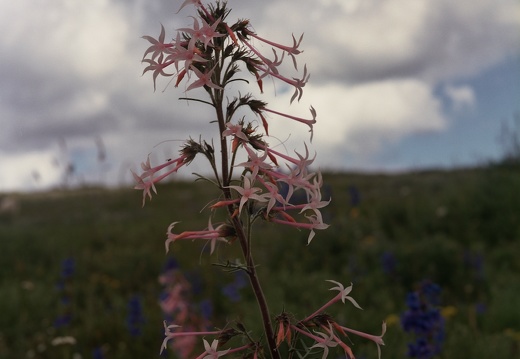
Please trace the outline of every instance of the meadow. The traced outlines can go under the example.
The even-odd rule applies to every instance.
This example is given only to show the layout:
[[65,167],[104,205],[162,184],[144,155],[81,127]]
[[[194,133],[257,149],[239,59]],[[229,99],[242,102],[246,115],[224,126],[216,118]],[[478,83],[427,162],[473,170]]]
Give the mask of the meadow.
[[[318,232],[311,244],[307,246],[307,233],[265,222],[258,223],[254,239],[256,261],[273,316],[284,310],[300,318],[309,314],[331,298],[329,279],[354,284],[352,294],[364,311],[347,304],[331,307],[330,312],[346,326],[379,335],[383,319],[388,326],[381,358],[407,358],[407,343],[414,341],[413,335],[403,331],[399,320],[406,308],[406,295],[427,279],[441,287],[439,308],[445,321],[445,333],[439,358],[520,358],[520,172],[517,167],[486,167],[479,168],[394,174],[325,173],[325,193],[331,194],[332,202],[323,213],[330,229]],[[202,242],[175,243],[167,255],[164,248],[166,228],[175,220],[183,230],[206,227],[209,214],[206,205],[218,192],[203,182],[172,182],[158,187],[159,194],[141,209],[141,192],[130,189],[107,190],[92,188],[8,195],[16,200],[19,209],[0,215],[0,358],[91,358],[98,359],[157,358],[163,338],[163,314],[158,303],[163,287],[158,278],[168,260],[172,258],[193,284],[192,303],[210,302],[212,321],[217,328],[239,322],[258,332],[258,314],[253,295],[246,286],[237,288],[233,296],[223,291],[237,276],[214,264],[236,261],[240,254],[231,246],[219,246],[211,257]],[[373,343],[351,335],[352,349],[358,358],[377,358],[377,348]],[[162,357],[175,358],[172,352]]]

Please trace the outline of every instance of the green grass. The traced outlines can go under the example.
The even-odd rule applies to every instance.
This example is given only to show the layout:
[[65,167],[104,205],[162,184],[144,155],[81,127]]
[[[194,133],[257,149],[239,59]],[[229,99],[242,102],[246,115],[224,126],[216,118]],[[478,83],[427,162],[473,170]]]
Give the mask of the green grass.
[[[446,339],[441,358],[512,358],[520,356],[520,311],[517,304],[520,294],[520,171],[509,168],[485,168],[453,171],[435,171],[395,175],[328,174],[323,178],[334,198],[324,214],[331,228],[318,232],[311,245],[306,245],[307,233],[269,223],[259,223],[254,238],[255,260],[274,316],[284,309],[298,317],[308,315],[330,298],[328,279],[355,283],[352,295],[365,310],[361,311],[350,305],[333,306],[329,312],[347,326],[379,334],[382,319],[389,321],[382,358],[402,358],[406,356],[406,343],[413,339],[400,329],[398,317],[405,309],[405,296],[422,280],[428,278],[442,286],[442,304],[446,319]],[[199,212],[216,194],[215,189],[205,183],[174,183],[158,186],[159,195],[141,209],[141,193],[137,191],[88,189],[14,195],[20,203],[20,213],[0,215],[0,309],[0,358],[72,358],[74,353],[90,359],[94,348],[101,347],[106,358],[157,358],[162,338],[162,315],[157,303],[161,287],[157,280],[166,259],[164,244],[166,228],[172,221],[179,221],[178,230],[202,229],[207,225],[208,211]],[[203,290],[199,296],[211,298],[218,309],[215,326],[222,327],[229,321],[239,320],[258,332],[258,317],[253,296],[248,290],[242,290],[243,300],[238,304],[227,303],[219,289],[232,278],[210,263],[234,259],[239,257],[236,248],[220,246],[211,258],[202,251],[203,243],[174,243],[170,252],[185,270],[202,276]],[[72,317],[70,325],[56,330],[52,323],[64,309],[56,284],[59,279],[62,259],[73,257],[77,268],[66,288]],[[127,302],[135,293],[143,299],[146,321],[141,337],[132,338],[126,329]],[[378,353],[374,344],[352,336],[354,354],[359,358],[376,358]],[[380,255],[390,251],[396,258],[395,272],[384,273]],[[468,254],[483,258],[482,276],[464,262]],[[52,346],[53,337],[71,335],[78,341],[74,346]],[[351,185],[359,189],[362,202],[355,208],[351,207],[348,189]],[[486,304],[485,313],[477,314],[475,304]]]

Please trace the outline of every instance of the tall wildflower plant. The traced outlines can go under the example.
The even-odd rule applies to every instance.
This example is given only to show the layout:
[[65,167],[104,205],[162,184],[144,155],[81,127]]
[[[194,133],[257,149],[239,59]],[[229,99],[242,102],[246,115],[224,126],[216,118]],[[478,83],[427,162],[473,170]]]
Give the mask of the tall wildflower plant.
[[[328,356],[330,348],[340,347],[348,358],[354,358],[351,348],[343,341],[349,333],[359,335],[376,343],[379,352],[386,326],[384,322],[381,336],[371,335],[345,327],[325,312],[333,304],[346,301],[360,308],[350,294],[352,287],[331,280],[337,293],[321,307],[304,318],[297,319],[285,312],[275,316],[271,313],[259,279],[252,248],[254,224],[261,220],[308,231],[308,244],[313,240],[316,231],[327,229],[320,210],[330,202],[321,198],[322,175],[308,169],[314,160],[305,144],[305,153],[288,154],[274,149],[269,144],[269,120],[274,117],[278,121],[295,121],[309,128],[311,140],[317,112],[310,106],[310,118],[289,115],[250,94],[230,93],[230,84],[239,81],[249,84],[249,79],[263,94],[263,81],[268,78],[280,81],[294,90],[290,101],[300,100],[309,77],[305,64],[300,76],[292,77],[283,74],[281,64],[289,60],[297,72],[302,37],[292,36],[292,44],[285,46],[257,35],[248,20],[228,21],[230,10],[225,2],[220,1],[207,5],[198,0],[185,0],[179,9],[188,8],[195,10],[192,27],[179,29],[171,41],[166,39],[166,32],[163,26],[158,37],[143,36],[150,43],[142,60],[146,65],[143,73],[152,73],[154,88],[159,77],[167,77],[176,87],[184,83],[186,93],[203,92],[205,97],[183,97],[183,99],[209,106],[214,110],[215,118],[211,121],[218,143],[217,151],[212,141],[188,139],[181,148],[178,157],[159,164],[152,164],[149,158],[142,164],[142,174],[133,173],[137,183],[136,188],[143,190],[143,203],[156,192],[155,184],[188,166],[198,155],[206,159],[212,172],[211,178],[204,178],[217,187],[222,195],[212,203],[207,228],[178,231],[178,221],[169,225],[166,236],[166,252],[178,241],[199,240],[208,242],[211,256],[217,244],[238,245],[243,255],[243,262],[221,264],[230,270],[241,271],[246,275],[257,301],[263,333],[255,335],[242,324],[224,325],[224,329],[212,329],[201,331],[191,330],[175,323],[164,322],[165,337],[161,349],[161,353],[171,343],[187,337],[199,338],[202,352],[194,358],[244,357],[281,359],[282,345],[287,346],[282,350],[290,357]],[[290,200],[296,191],[305,192],[306,202],[295,204]],[[224,212],[224,222],[213,223],[216,211]],[[272,48],[265,54],[255,44],[262,44]],[[240,110],[250,111],[250,115],[238,116]],[[279,189],[282,185],[287,189],[282,193]],[[240,158],[248,158],[238,164]],[[230,340],[238,336],[242,340]]]

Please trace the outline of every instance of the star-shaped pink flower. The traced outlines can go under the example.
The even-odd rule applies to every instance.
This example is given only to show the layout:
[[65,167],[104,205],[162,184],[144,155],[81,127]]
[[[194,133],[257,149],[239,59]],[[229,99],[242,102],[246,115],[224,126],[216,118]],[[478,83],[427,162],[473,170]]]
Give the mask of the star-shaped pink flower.
[[243,187],[237,186],[228,186],[237,191],[241,196],[239,207],[239,213],[241,213],[242,208],[245,203],[250,199],[259,201],[260,202],[267,202],[268,200],[265,194],[261,195],[255,194],[262,191],[260,187],[251,187],[252,183],[249,177],[243,177]]

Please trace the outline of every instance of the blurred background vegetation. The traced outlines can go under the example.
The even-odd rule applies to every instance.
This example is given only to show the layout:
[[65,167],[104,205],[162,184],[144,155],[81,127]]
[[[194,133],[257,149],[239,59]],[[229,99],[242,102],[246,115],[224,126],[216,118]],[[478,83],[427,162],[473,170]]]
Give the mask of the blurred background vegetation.
[[[477,168],[446,171],[437,170],[390,175],[384,174],[324,173],[324,194],[331,194],[332,202],[323,212],[330,229],[318,232],[310,246],[305,245],[308,233],[270,223],[258,223],[254,238],[256,260],[273,316],[284,310],[299,318],[309,314],[330,299],[328,279],[354,284],[352,295],[365,310],[361,311],[348,304],[331,307],[329,313],[346,326],[376,334],[380,333],[382,320],[386,320],[388,326],[382,358],[402,358],[407,356],[407,344],[415,339],[401,328],[400,317],[406,309],[406,296],[424,280],[430,280],[441,287],[439,308],[445,320],[445,334],[439,358],[520,358],[520,280],[520,167],[509,159]],[[210,210],[201,210],[218,192],[206,183],[172,182],[158,187],[159,194],[141,209],[141,192],[129,189],[111,190],[92,188],[53,191],[42,193],[1,195],[1,199],[8,202],[0,216],[0,358],[157,358],[163,338],[163,315],[159,303],[164,288],[158,279],[169,259],[175,262],[195,288],[189,301],[211,303],[211,323],[221,328],[238,320],[259,335],[258,315],[254,298],[248,287],[240,286],[232,296],[228,290],[236,275],[213,265],[241,258],[233,246],[219,246],[211,258],[202,242],[176,242],[167,255],[164,249],[166,228],[172,221],[179,221],[178,230],[198,230],[206,227]],[[376,344],[351,336],[352,346],[357,358],[377,358]],[[173,352],[164,356],[174,358]]]

